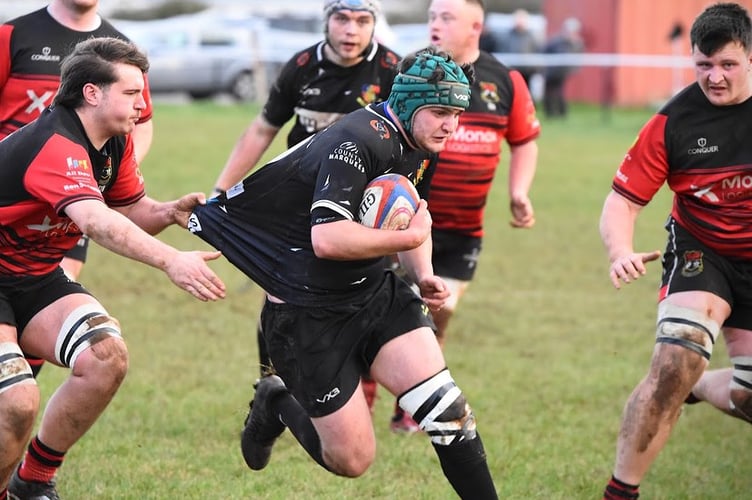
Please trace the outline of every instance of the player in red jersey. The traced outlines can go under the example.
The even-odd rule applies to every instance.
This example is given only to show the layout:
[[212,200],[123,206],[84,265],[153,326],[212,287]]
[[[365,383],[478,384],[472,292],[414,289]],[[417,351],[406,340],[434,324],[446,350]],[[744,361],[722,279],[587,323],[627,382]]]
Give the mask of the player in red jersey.
[[[79,283],[68,278],[59,264],[66,252],[75,245],[83,231],[106,249],[163,270],[175,284],[203,301],[224,297],[224,285],[205,262],[219,257],[220,252],[182,252],[150,236],[175,223],[185,226],[191,210],[206,199],[202,193],[193,193],[171,202],[157,202],[146,195],[130,135],[146,105],[143,92],[148,60],[133,44],[116,38],[93,38],[79,43],[62,64],[60,86],[52,105],[44,110],[39,118],[0,141],[0,222],[0,438],[0,499],[6,495],[6,484],[10,498],[57,498],[54,477],[66,453],[96,421],[118,389],[127,371],[128,355],[118,321]],[[71,370],[70,375],[48,401],[37,435],[29,442],[40,404],[40,392],[23,351]]]
[[[0,25],[0,139],[35,119],[51,103],[59,85],[60,63],[78,42],[91,37],[111,36],[128,40],[125,36],[97,13],[98,0],[51,0],[48,6]],[[152,139],[152,108],[147,86],[145,93],[147,107],[133,133],[136,154],[139,165],[149,150]],[[83,238],[63,261],[62,266],[72,279],[77,279],[86,258],[87,240]]]
[[[433,313],[440,345],[444,345],[449,321],[474,275],[482,245],[484,214],[487,199],[501,154],[503,141],[509,145],[509,194],[513,228],[528,228],[533,226],[535,219],[529,192],[536,171],[538,150],[536,139],[540,132],[540,126],[529,90],[521,74],[505,66],[490,54],[479,49],[484,19],[484,7],[480,0],[433,0],[428,8],[430,43],[452,54],[459,62],[473,64],[476,74],[469,108],[460,118],[460,125],[439,156],[428,200],[433,222],[433,264],[435,271],[450,287],[452,295],[442,309]],[[418,426],[396,406],[390,427],[396,432],[413,432]]]
[[[285,65],[271,90],[269,97],[261,113],[255,117],[236,144],[215,184],[215,193],[222,192],[241,180],[253,169],[285,123],[294,117],[295,121],[287,137],[287,146],[291,147],[304,139],[325,128],[346,114],[369,104],[384,101],[389,95],[399,59],[393,51],[374,40],[375,25],[380,12],[380,0],[326,0],[324,4],[325,40],[296,53]],[[378,386],[369,378],[364,376],[363,387],[372,410]],[[260,328],[257,335],[263,373],[269,362]]]
[[[752,194],[749,171],[752,165],[751,124],[752,102],[752,22],[746,9],[733,2],[711,5],[696,18],[689,33],[696,81],[681,91],[644,125],[636,141],[626,154],[616,174],[601,215],[600,231],[610,262],[609,275],[616,289],[645,275],[647,262],[659,259],[661,251],[641,252],[633,250],[633,236],[637,215],[665,183],[674,193],[674,203],[667,221],[668,241],[662,260],[663,265],[657,319],[656,340],[648,374],[636,387],[626,403],[618,439],[614,473],[604,492],[604,500],[635,499],[639,497],[639,484],[666,443],[685,401],[705,400],[725,413],[752,423],[752,290],[749,278],[752,274]],[[733,368],[705,372],[719,333],[724,337]]]
[[[51,0],[48,6],[0,25],[0,139],[35,119],[52,101],[59,85],[60,63],[79,41],[95,36],[109,36],[128,39],[97,13],[98,0]],[[147,81],[144,97],[147,105],[133,134],[137,159],[139,165],[149,149],[152,139],[152,110]],[[61,265],[71,279],[77,280],[85,262],[88,248],[88,238],[84,235],[64,258]],[[43,360],[28,358],[36,376],[42,366]]]

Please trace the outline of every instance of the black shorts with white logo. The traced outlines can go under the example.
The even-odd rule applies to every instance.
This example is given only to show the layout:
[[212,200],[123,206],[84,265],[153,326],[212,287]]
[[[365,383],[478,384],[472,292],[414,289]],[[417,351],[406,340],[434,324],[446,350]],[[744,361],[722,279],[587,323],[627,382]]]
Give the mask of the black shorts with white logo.
[[380,349],[390,340],[420,327],[436,329],[427,306],[410,288],[408,284],[390,271],[386,271],[384,280],[374,293],[358,303],[328,307],[305,307],[266,301],[261,316],[262,327],[275,371],[280,375],[291,392],[312,417],[320,417],[333,413],[344,405],[354,393],[362,375],[366,374]]
[[663,272],[659,300],[670,294],[687,291],[705,291],[720,297],[731,305],[732,311],[723,326],[752,330],[752,262],[740,260],[733,260],[720,255],[702,243],[670,217],[665,225],[669,236],[663,259]]
[[451,278],[462,281],[472,281],[482,247],[482,239],[478,237],[472,237],[449,231],[432,230],[432,237],[433,248],[432,261],[435,275],[447,278]]

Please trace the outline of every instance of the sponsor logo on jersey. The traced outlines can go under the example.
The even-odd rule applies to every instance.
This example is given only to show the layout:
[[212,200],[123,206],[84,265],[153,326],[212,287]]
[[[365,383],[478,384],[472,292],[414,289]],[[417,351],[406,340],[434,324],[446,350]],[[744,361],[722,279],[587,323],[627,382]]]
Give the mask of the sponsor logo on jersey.
[[380,85],[370,84],[364,85],[361,89],[361,95],[356,99],[359,104],[364,107],[369,104],[375,102],[381,89]]
[[496,130],[489,129],[482,127],[475,127],[461,124],[448,141],[445,149],[446,151],[457,152],[472,154],[498,154],[499,150],[500,138]]
[[380,61],[382,68],[395,68],[400,60],[395,53],[388,51]]
[[364,172],[364,170],[357,146],[353,141],[347,141],[342,143],[329,154],[328,159],[343,162],[358,169],[360,172]]
[[707,143],[707,139],[703,137],[697,140],[697,147],[693,147],[688,149],[687,153],[690,155],[706,154],[715,153],[719,151],[719,147],[717,145],[713,145],[709,146]]
[[738,174],[731,177],[725,178],[710,185],[701,187],[693,184],[689,186],[695,197],[711,203],[728,202],[736,202],[752,198],[752,175],[748,174]]
[[296,62],[297,66],[301,67],[306,65],[310,60],[311,55],[307,52],[303,52],[305,53],[300,54],[297,59]]
[[389,139],[390,137],[390,131],[382,120],[375,119],[370,121],[370,125],[379,135],[382,140]]
[[77,234],[81,232],[77,225],[72,220],[60,220],[53,224],[51,218],[46,215],[40,224],[33,224],[27,225],[28,230],[38,231],[45,234],[43,235],[47,238],[58,237],[70,234]]
[[88,160],[84,159],[75,159],[72,157],[66,157],[66,161],[68,168],[74,170],[79,169],[84,170],[88,170],[89,166],[88,165]]
[[47,46],[42,48],[42,53],[32,54],[30,59],[33,61],[52,62],[59,63],[61,59],[61,56],[56,54],[52,54],[52,49]]

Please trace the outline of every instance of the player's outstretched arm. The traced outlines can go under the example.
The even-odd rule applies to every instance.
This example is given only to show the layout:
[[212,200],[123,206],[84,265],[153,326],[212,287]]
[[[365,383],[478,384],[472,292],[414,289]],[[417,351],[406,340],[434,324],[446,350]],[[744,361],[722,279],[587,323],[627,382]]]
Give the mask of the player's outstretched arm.
[[65,206],[66,213],[79,228],[93,240],[110,251],[164,271],[173,283],[202,301],[217,300],[225,297],[225,285],[207,265],[207,261],[217,259],[222,253],[217,251],[207,252],[200,251],[186,252],[180,251],[158,240],[144,231],[122,214],[107,207],[103,202],[96,200],[84,200]]
[[634,252],[633,245],[634,226],[642,207],[611,190],[605,201],[600,221],[600,234],[610,262],[609,273],[610,278],[615,288],[621,288],[621,283],[629,283],[646,274],[647,270],[645,264],[658,259],[662,253],[658,250],[647,252]]
[[197,205],[206,203],[205,193],[195,192],[187,194],[176,200],[165,202],[160,202],[145,196],[133,204],[126,207],[119,207],[114,209],[124,215],[149,234],[156,235],[169,225],[177,224],[186,229],[188,219],[193,209]]

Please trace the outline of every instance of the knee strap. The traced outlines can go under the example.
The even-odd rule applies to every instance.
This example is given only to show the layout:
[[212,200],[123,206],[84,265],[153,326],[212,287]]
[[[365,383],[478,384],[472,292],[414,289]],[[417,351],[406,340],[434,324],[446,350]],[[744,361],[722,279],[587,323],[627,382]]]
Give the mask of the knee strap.
[[706,314],[697,310],[671,304],[664,301],[659,305],[656,339],[656,343],[668,343],[682,346],[699,354],[709,360],[712,354],[713,346],[720,331],[720,325],[713,320]]
[[55,354],[57,361],[62,365],[68,367],[74,366],[76,360],[79,355],[94,344],[108,337],[121,337],[119,321],[107,314],[100,304],[87,304],[77,308],[71,312],[64,322],[59,333],[56,343]]
[[0,393],[4,392],[14,385],[21,384],[36,384],[31,368],[18,345],[12,342],[2,342],[0,345]]
[[732,412],[751,423],[752,423],[752,357],[744,356],[730,358],[734,366],[732,378],[730,385],[730,393],[737,391],[743,391],[743,397],[737,399],[736,403],[732,395],[730,398],[729,405]]
[[420,427],[430,436],[433,443],[440,445],[451,445],[476,438],[476,425],[475,418],[469,405],[446,368],[440,372],[411,389],[399,397],[398,401],[401,408],[411,414]]

